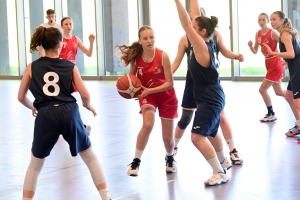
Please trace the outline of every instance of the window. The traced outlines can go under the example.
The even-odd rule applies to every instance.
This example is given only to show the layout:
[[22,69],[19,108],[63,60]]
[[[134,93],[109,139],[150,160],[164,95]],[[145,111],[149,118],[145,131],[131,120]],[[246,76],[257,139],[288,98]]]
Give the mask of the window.
[[255,56],[251,51],[248,45],[248,41],[251,40],[255,43],[255,34],[260,28],[258,24],[258,17],[260,13],[265,12],[270,16],[273,11],[281,10],[281,0],[263,0],[265,1],[257,0],[252,1],[238,1],[238,6],[239,14],[238,12],[239,19],[238,17],[239,25],[239,47],[240,51],[244,56],[245,61],[240,64],[240,74],[243,76],[249,76],[247,75],[256,76],[261,76],[266,74],[265,61],[264,57],[260,51]]

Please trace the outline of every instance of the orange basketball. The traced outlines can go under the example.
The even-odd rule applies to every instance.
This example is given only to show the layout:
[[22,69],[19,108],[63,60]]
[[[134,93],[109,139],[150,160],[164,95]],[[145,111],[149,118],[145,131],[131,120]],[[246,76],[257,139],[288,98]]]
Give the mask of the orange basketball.
[[123,97],[127,99],[136,98],[141,92],[142,86],[141,82],[137,76],[130,74],[125,74],[125,75],[117,80],[116,86],[119,94]]

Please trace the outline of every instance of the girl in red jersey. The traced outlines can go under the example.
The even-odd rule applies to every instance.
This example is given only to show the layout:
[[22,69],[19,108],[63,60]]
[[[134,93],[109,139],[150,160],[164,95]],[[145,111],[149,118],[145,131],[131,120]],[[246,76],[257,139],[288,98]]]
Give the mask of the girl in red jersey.
[[274,52],[278,52],[277,48],[277,44],[279,40],[279,34],[275,31],[268,27],[269,19],[268,15],[265,13],[261,13],[258,18],[258,22],[261,29],[256,34],[254,48],[251,40],[247,43],[253,53],[256,54],[260,45],[261,47],[261,51],[265,57],[265,63],[267,71],[267,74],[260,87],[259,90],[267,107],[268,113],[259,121],[264,122],[271,122],[277,120],[277,118],[274,111],[273,111],[271,99],[267,91],[272,85],[276,95],[280,96],[284,96],[285,92],[281,86],[281,80],[283,77],[284,66],[282,64],[280,58],[275,56],[271,56],[267,51],[264,44],[268,44]]
[[122,54],[120,59],[124,64],[126,66],[130,64],[130,74],[136,75],[141,80],[144,90],[138,97],[141,109],[141,113],[143,117],[143,124],[137,138],[135,154],[134,158],[127,172],[128,176],[137,176],[141,160],[141,157],[145,148],[154,125],[156,108],[158,108],[159,114],[161,118],[163,140],[167,154],[165,158],[166,162],[166,172],[171,173],[176,172],[176,163],[174,159],[174,141],[173,136],[174,120],[177,116],[177,109],[178,103],[174,88],[173,87],[173,78],[171,70],[171,66],[169,57],[167,53],[159,49],[154,46],[155,41],[154,32],[152,28],[148,26],[144,26],[140,28],[138,33],[139,37],[138,41],[129,46],[125,45],[115,47]]
[[[64,17],[61,21],[61,25],[63,32],[63,38],[61,51],[59,55],[60,58],[66,59],[76,64],[76,57],[78,50],[78,48],[89,57],[91,57],[93,50],[93,45],[95,38],[96,37],[92,34],[89,35],[90,46],[88,50],[83,44],[81,40],[76,36],[72,35],[73,27],[73,22],[71,18],[69,17]],[[90,135],[91,127],[90,125],[84,125],[86,128],[88,135]],[[76,87],[72,81],[74,92],[78,91]]]

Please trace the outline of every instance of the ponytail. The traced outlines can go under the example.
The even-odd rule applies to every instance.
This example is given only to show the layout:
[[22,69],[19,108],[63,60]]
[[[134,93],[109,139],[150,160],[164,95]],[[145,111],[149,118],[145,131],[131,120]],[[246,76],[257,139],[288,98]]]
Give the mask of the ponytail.
[[51,28],[46,28],[41,26],[37,28],[36,28],[31,38],[30,45],[30,53],[35,53],[33,52],[38,51],[38,48],[37,47],[41,46],[46,50],[55,49],[56,45],[60,42],[62,41],[62,35],[60,31],[56,28],[50,27]]
[[120,59],[124,66],[128,66],[129,64],[133,63],[138,55],[143,52],[143,48],[142,47],[138,42],[135,42],[131,44],[133,45],[128,46],[126,45],[118,46],[120,45],[116,46],[116,48],[119,52],[121,55]]

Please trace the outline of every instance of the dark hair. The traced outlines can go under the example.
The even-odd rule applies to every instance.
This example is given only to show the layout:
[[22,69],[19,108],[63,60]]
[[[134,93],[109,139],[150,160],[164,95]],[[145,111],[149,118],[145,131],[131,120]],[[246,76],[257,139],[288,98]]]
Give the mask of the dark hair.
[[292,24],[289,18],[286,18],[284,13],[281,11],[276,11],[274,12],[273,13],[273,14],[277,14],[280,18],[284,20],[282,29],[280,30],[280,34],[281,36],[283,32],[287,32],[295,36],[296,39],[299,43],[300,41],[300,40],[298,32],[295,28],[293,28]]
[[199,27],[199,30],[202,31],[204,29],[206,29],[206,37],[211,37],[211,36],[214,32],[216,27],[217,27],[218,22],[218,18],[214,16],[211,16],[211,18],[206,17],[202,16],[198,17],[195,20],[197,23]]
[[264,15],[267,19],[268,21],[269,19],[269,18],[268,14],[267,14],[263,12],[264,13],[258,14],[260,15]]
[[63,22],[68,19],[71,19],[69,20],[73,21],[71,17],[63,17],[61,20],[61,26],[63,26]]
[[55,14],[55,11],[52,9],[48,9],[46,12],[47,15],[54,14]]
[[41,26],[37,28],[36,28],[31,38],[30,45],[30,52],[33,53],[36,51],[38,46],[41,46],[46,50],[54,49],[58,43],[62,41],[62,35],[60,31],[56,28],[53,27],[47,28]]
[[[121,55],[120,59],[124,66],[126,66],[134,62],[136,58],[139,54],[143,52],[143,49],[141,45],[136,41],[129,46],[125,45],[117,45],[116,48],[119,52]],[[140,40],[140,33],[145,30],[153,30],[150,26],[146,25],[145,25],[139,29],[138,33],[138,37]]]

